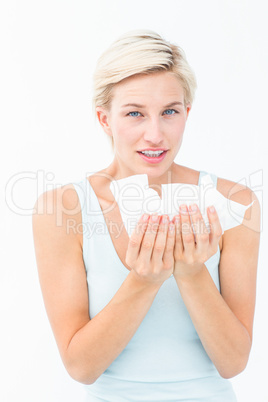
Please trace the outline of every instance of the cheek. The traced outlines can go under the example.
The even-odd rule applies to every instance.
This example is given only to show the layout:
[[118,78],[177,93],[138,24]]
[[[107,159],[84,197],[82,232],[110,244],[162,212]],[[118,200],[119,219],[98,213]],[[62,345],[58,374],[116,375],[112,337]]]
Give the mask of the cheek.
[[122,121],[117,123],[114,127],[114,135],[116,135],[119,141],[127,144],[134,143],[137,138],[138,138],[140,134],[140,130],[136,127],[134,127],[127,123],[127,122]]
[[183,135],[185,128],[186,124],[186,120],[184,119],[182,119],[179,123],[178,127],[177,128],[177,132],[181,134],[179,135]]
[[182,121],[172,127],[172,134],[173,138],[178,140],[178,139],[182,137],[184,132],[186,123],[185,121]]
[[184,131],[185,127],[185,122],[181,122],[181,124],[179,124],[174,127],[173,126],[171,137],[169,138],[172,138],[171,141],[175,147],[175,148],[179,148],[181,145],[183,138]]

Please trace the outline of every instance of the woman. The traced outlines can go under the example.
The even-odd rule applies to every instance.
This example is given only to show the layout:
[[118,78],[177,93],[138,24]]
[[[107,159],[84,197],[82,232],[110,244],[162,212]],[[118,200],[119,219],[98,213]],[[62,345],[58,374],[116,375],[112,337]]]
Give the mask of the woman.
[[[69,184],[43,194],[37,199],[36,208],[43,213],[33,215],[33,227],[36,255],[41,286],[48,315],[64,365],[71,376],[86,386],[89,401],[236,401],[229,379],[240,373],[246,366],[251,349],[259,239],[260,206],[255,195],[248,187],[236,185],[237,192],[233,193],[234,183],[211,175],[217,189],[224,197],[246,206],[255,201],[247,210],[241,224],[223,233],[217,212],[213,206],[207,209],[210,231],[206,225],[197,205],[183,206],[171,220],[167,215],[143,214],[129,238],[123,224],[119,208],[110,190],[111,181],[146,173],[150,188],[155,188],[161,198],[161,185],[168,182],[198,185],[204,173],[176,164],[174,160],[181,146],[185,126],[192,104],[196,85],[194,75],[181,49],[171,44],[152,31],[130,31],[118,39],[99,59],[94,79],[94,106],[100,124],[113,143],[114,159],[109,166],[77,183]],[[98,224],[107,231],[94,230]]]

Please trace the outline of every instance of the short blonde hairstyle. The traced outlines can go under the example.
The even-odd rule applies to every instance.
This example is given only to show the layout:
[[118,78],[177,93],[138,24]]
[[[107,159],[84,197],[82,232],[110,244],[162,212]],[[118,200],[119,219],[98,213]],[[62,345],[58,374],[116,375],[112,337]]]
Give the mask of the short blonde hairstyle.
[[178,46],[167,41],[154,31],[148,30],[134,30],[126,33],[119,37],[98,59],[93,78],[93,113],[96,113],[96,107],[100,106],[109,110],[111,105],[115,85],[125,79],[137,74],[148,74],[161,71],[168,71],[173,73],[178,78],[184,89],[184,97],[185,105],[192,104],[197,86],[195,76],[186,59],[184,51]]

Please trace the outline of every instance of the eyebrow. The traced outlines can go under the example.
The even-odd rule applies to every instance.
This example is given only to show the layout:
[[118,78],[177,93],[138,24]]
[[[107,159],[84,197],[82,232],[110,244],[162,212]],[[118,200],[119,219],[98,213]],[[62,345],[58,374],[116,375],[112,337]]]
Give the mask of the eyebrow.
[[[140,104],[132,103],[127,103],[129,104],[122,105],[122,108],[132,106],[130,107],[145,108],[145,106]],[[180,102],[175,101],[175,102],[170,103],[165,106],[164,107],[164,108],[171,107],[177,105],[184,105],[182,104],[184,103]]]

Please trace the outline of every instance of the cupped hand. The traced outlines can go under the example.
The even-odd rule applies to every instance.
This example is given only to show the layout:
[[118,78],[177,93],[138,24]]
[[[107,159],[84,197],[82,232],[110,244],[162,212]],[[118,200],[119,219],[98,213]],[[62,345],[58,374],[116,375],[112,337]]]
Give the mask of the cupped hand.
[[158,216],[154,214],[150,216],[151,215],[144,214],[139,221],[130,237],[126,255],[126,263],[132,268],[139,280],[143,281],[145,283],[161,284],[173,274],[174,264],[175,224],[169,221],[168,215]]
[[193,204],[189,209],[186,205],[180,207],[180,213],[174,217],[172,221],[175,223],[175,229],[174,264],[174,278],[190,278],[199,272],[204,268],[204,262],[217,252],[218,246],[222,233],[222,229],[217,212],[213,206],[208,208],[207,209],[210,231],[207,228],[197,204]]

